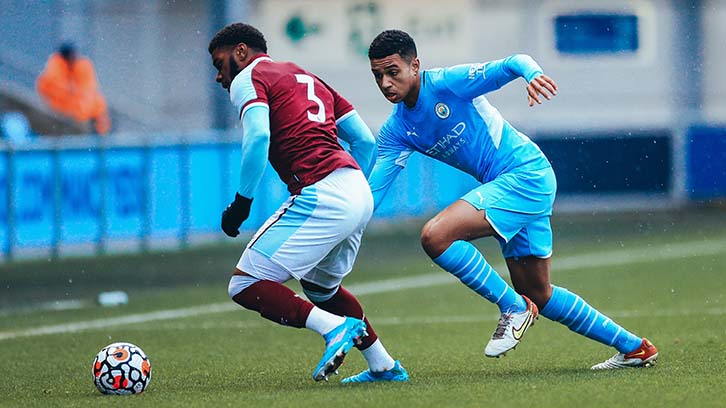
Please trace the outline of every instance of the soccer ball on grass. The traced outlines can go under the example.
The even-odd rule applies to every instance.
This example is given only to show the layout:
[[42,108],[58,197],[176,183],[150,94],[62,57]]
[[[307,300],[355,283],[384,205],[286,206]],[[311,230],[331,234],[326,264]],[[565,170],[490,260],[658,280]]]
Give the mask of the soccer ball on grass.
[[132,343],[116,342],[104,347],[96,356],[92,366],[93,382],[102,394],[115,394],[119,395],[136,394],[143,392],[149,384],[151,376],[151,366],[149,360],[143,351]]

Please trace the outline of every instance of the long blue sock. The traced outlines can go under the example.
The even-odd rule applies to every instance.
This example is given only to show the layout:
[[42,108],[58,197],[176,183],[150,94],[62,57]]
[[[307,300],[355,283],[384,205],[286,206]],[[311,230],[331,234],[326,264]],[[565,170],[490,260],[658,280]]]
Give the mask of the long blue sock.
[[523,298],[512,289],[488,263],[481,253],[471,243],[464,241],[455,241],[446,251],[432,261],[458,278],[467,286],[483,297],[499,306],[500,311],[523,312],[526,308],[526,304]]
[[630,353],[640,346],[642,339],[628,331],[592,307],[579,296],[563,288],[552,285],[552,296],[540,313],[548,319],[562,323],[573,331],[603,344],[615,347],[620,353]]

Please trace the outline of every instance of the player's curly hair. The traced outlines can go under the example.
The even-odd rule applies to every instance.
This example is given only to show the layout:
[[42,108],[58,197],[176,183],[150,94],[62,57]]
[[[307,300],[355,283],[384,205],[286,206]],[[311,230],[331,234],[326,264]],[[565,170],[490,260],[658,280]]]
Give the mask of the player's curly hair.
[[208,50],[211,55],[218,47],[235,46],[240,43],[244,43],[249,47],[257,51],[267,53],[267,45],[263,34],[257,29],[250,25],[242,23],[235,23],[229,25],[218,31],[209,44]]
[[413,58],[417,57],[417,52],[415,43],[412,37],[404,31],[396,30],[386,30],[377,35],[371,43],[367,53],[370,60],[384,58],[391,55],[398,54],[406,61],[410,63]]

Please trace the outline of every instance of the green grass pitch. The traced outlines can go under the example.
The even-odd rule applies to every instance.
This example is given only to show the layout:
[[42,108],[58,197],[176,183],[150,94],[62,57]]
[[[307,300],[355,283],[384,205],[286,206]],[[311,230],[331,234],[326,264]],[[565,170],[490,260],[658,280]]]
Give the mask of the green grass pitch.
[[[516,350],[499,359],[484,358],[483,349],[497,322],[496,308],[432,265],[418,245],[418,229],[423,223],[417,220],[402,230],[372,229],[365,238],[357,266],[345,284],[358,291],[371,321],[388,350],[409,369],[410,383],[342,386],[338,379],[366,368],[361,355],[354,349],[341,368],[341,377],[332,377],[330,383],[315,383],[310,376],[323,350],[323,339],[310,331],[280,327],[234,305],[226,295],[226,282],[245,241],[185,251],[9,264],[0,266],[0,407],[70,406],[237,407],[497,407],[526,406],[549,407],[726,407],[726,318],[726,213],[720,209],[694,212],[581,215],[556,217],[552,281],[573,291],[625,327],[652,340],[661,352],[656,367],[592,373],[588,367],[611,356],[614,351],[541,317]],[[148,354],[154,371],[147,392],[133,396],[102,396],[91,383],[91,363],[98,350],[115,340],[135,343]],[[130,304],[108,309],[92,303],[98,291],[119,289],[129,292]],[[506,276],[499,250],[492,238],[476,242],[499,271]],[[47,301],[78,300],[79,309],[55,310],[41,308]],[[136,316],[134,323],[117,320]]]

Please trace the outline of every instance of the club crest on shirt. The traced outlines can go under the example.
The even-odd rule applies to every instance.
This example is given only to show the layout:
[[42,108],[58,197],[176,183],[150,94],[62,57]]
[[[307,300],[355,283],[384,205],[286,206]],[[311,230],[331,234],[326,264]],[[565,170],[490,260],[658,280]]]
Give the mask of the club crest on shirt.
[[441,102],[440,102],[435,105],[435,112],[437,116],[441,119],[445,119],[449,117],[450,115],[450,108],[445,104]]

